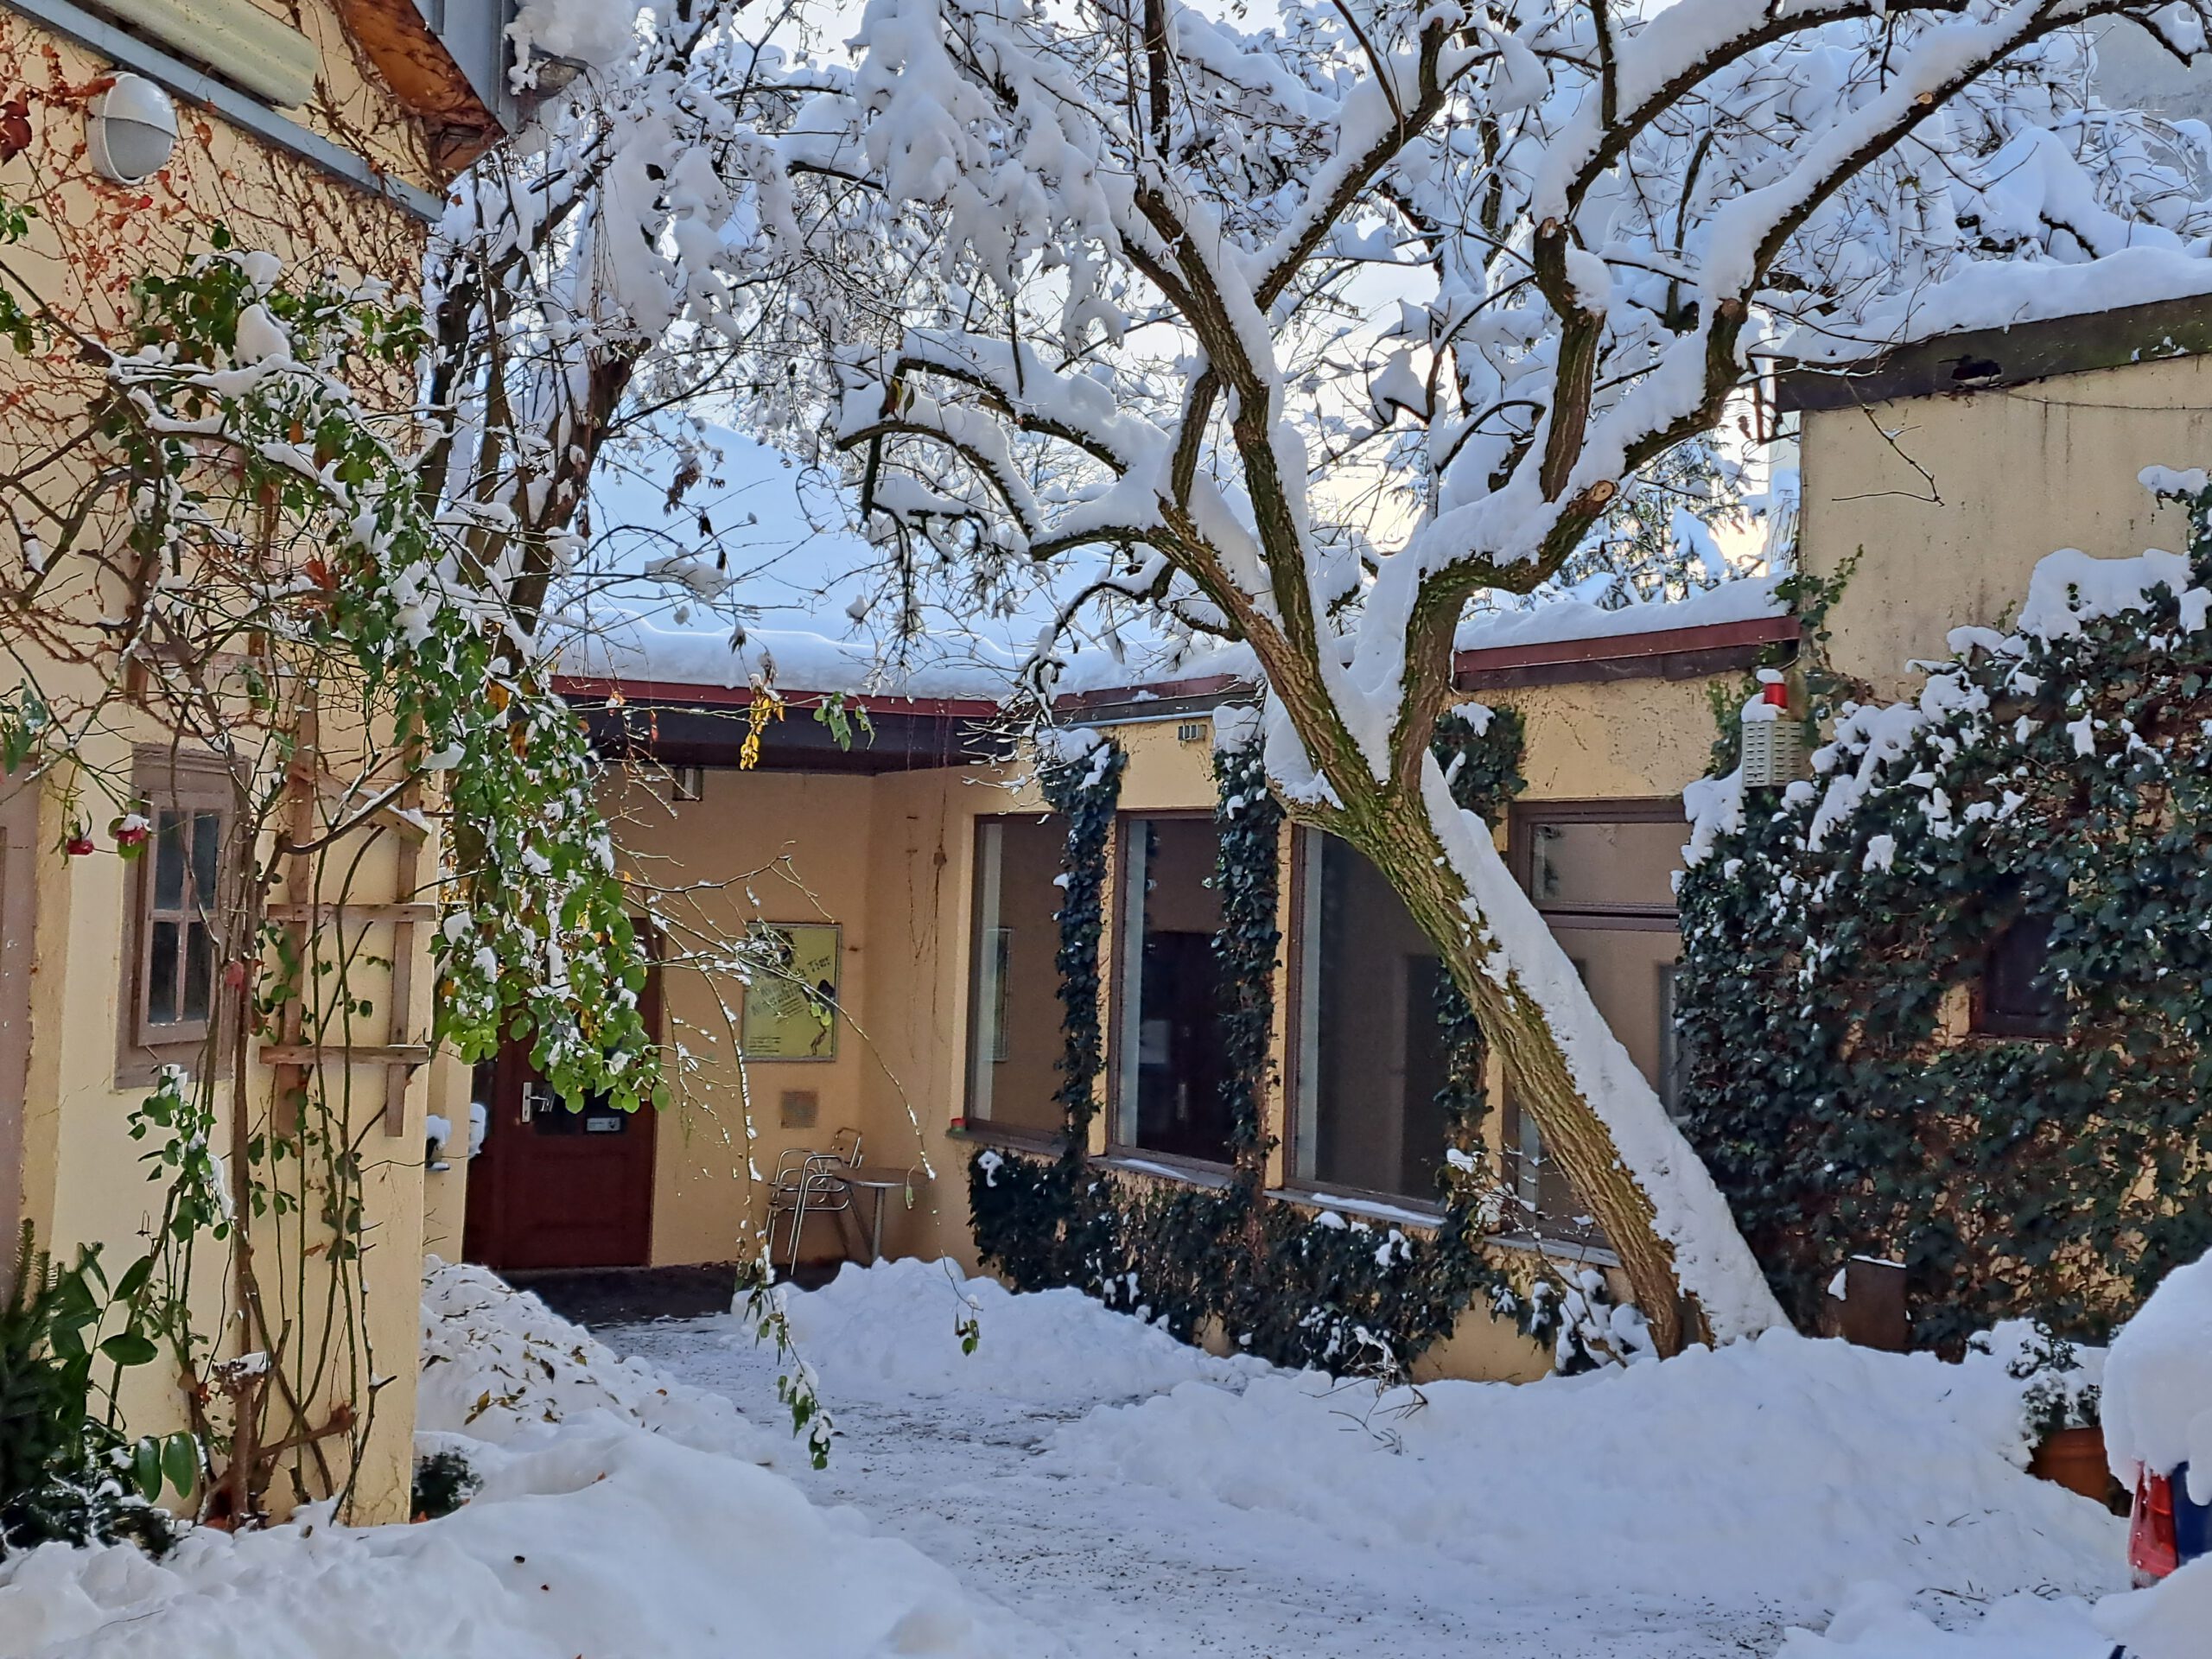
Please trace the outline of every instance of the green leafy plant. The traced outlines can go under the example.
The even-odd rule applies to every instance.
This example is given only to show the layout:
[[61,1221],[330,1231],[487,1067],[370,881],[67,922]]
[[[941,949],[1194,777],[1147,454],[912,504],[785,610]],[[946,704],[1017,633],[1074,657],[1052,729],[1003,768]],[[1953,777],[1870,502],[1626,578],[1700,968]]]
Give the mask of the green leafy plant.
[[411,1512],[416,1519],[436,1519],[453,1513],[465,1505],[482,1486],[482,1478],[460,1451],[447,1448],[417,1458],[413,1471],[410,1502]]
[[[167,1547],[172,1534],[168,1517],[152,1507],[168,1486],[188,1499],[199,1485],[201,1461],[198,1440],[186,1433],[127,1441],[111,1421],[114,1382],[124,1370],[152,1361],[160,1351],[137,1322],[137,1305],[151,1274],[151,1258],[140,1258],[111,1287],[100,1267],[97,1247],[81,1247],[74,1264],[64,1269],[35,1248],[30,1224],[24,1224],[7,1299],[0,1306],[0,1553],[52,1541],[79,1544],[135,1540],[157,1550]],[[111,1379],[103,1392],[95,1376],[104,1363]],[[107,1329],[119,1309],[120,1328]],[[98,1408],[104,1391],[109,1408]]]
[[2045,1319],[2034,1320],[2031,1334],[2018,1354],[2007,1363],[2007,1375],[2027,1384],[2021,1397],[2028,1439],[2031,1444],[2070,1429],[2101,1426],[2101,1388],[2085,1380],[2076,1344],[2056,1332]]
[[[1931,673],[1917,705],[1878,711],[1847,702],[1816,780],[1743,799],[1680,885],[1684,950],[1676,982],[1689,1130],[1787,1308],[1809,1329],[1836,1266],[1854,1254],[1903,1262],[1916,1342],[1950,1354],[1999,1319],[2034,1315],[2069,1338],[2100,1339],[2172,1267],[2212,1248],[2212,671],[2202,598],[2153,587],[2142,606],[2008,639],[1985,633]],[[1993,939],[2026,926],[2058,1020],[2045,1033],[1999,1035],[1973,1020]],[[2192,502],[2195,581],[2212,564],[2205,503]]]

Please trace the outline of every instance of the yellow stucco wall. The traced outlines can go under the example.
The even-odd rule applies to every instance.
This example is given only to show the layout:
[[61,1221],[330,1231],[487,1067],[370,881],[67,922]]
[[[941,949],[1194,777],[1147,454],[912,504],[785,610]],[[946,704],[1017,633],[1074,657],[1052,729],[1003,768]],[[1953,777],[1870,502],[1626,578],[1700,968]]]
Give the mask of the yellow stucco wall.
[[1648,678],[1506,689],[1472,694],[1480,701],[1520,712],[1528,734],[1522,769],[1529,786],[1519,798],[1528,802],[1588,798],[1649,799],[1674,797],[1707,770],[1716,729],[1707,696],[1712,681]]
[[[293,265],[379,276],[405,293],[418,281],[425,227],[386,200],[351,187],[201,111],[180,105],[181,137],[170,166],[141,186],[124,188],[99,180],[86,160],[84,110],[106,68],[97,58],[0,6],[0,60],[10,92],[29,92],[33,142],[0,168],[0,196],[37,209],[29,239],[0,253],[11,283],[78,327],[105,335],[129,316],[128,283],[142,271],[172,270],[224,224],[244,248],[268,248]],[[127,1131],[128,1113],[146,1091],[115,1081],[126,867],[107,852],[81,859],[42,856],[38,876],[22,1205],[44,1243],[64,1254],[80,1243],[102,1242],[111,1268],[135,1256],[160,1198]],[[364,1395],[369,1369],[384,1378],[355,1491],[354,1515],[366,1521],[404,1517],[410,1475],[423,1220],[420,1127],[428,1084],[411,1085],[403,1134],[366,1133],[365,1300],[370,1350],[358,1375],[334,1374],[325,1404]],[[323,50],[319,92],[293,119],[361,151],[398,178],[433,185],[419,128],[384,88],[364,76],[328,0],[270,7],[296,18]],[[93,384],[67,344],[29,361],[0,351],[0,456],[22,456],[79,424]],[[128,1374],[124,1406],[132,1433],[164,1433],[183,1423],[171,1380],[152,1365]],[[160,730],[122,715],[84,748],[87,764],[127,768],[130,742],[163,741]],[[223,1329],[225,1283],[219,1270],[195,1286],[203,1332]],[[404,1025],[412,1035],[427,1029],[430,983],[425,947]],[[357,1074],[356,1122],[365,1125],[382,1106],[380,1069]],[[58,846],[65,830],[58,801],[42,804],[41,849]],[[73,672],[42,664],[41,683],[66,683]],[[271,1257],[271,1287],[286,1275]],[[372,860],[360,880],[378,880]]]
[[[912,1206],[893,1199],[883,1228],[887,1252],[976,1261],[966,1205],[966,1161],[989,1131],[954,1128],[965,1104],[976,819],[1042,807],[1018,772],[972,768],[883,773],[874,778],[709,771],[702,802],[665,806],[641,784],[616,781],[607,798],[626,856],[651,881],[722,884],[747,877],[760,912],[780,921],[817,915],[844,925],[843,998],[850,1018],[834,1064],[751,1064],[756,1165],[765,1174],[785,1146],[821,1147],[842,1124],[860,1128],[879,1173],[915,1170]],[[739,989],[681,969],[668,976],[669,1039],[688,1051],[689,1083],[661,1122],[652,1250],[657,1264],[729,1260],[760,1214],[764,1189],[744,1177],[744,1121],[721,1002],[737,1006]],[[1703,768],[1713,731],[1703,682],[1630,681],[1484,692],[1485,701],[1519,709],[1529,724],[1528,798],[1648,798],[1675,793]],[[1211,810],[1211,741],[1181,741],[1185,716],[1112,728],[1130,756],[1120,803],[1127,813]],[[1477,1309],[1424,1363],[1420,1374],[1523,1379],[1548,1369],[1548,1355]],[[816,1089],[822,1103],[816,1128],[788,1131],[779,1124],[778,1098],[785,1088]],[[824,1225],[809,1232],[808,1257],[835,1255],[842,1242]],[[1287,986],[1278,985],[1277,1059],[1289,1042]],[[432,1225],[458,1237],[458,1212],[435,1198]],[[1265,1105],[1279,1132],[1284,1109],[1279,1066]],[[750,904],[734,899],[715,913],[731,926]],[[1094,1150],[1104,1150],[1103,1112]]]
[[2132,556],[2149,546],[2183,550],[2185,523],[2180,509],[2158,504],[2136,480],[2145,466],[2201,467],[2212,456],[2212,359],[2189,356],[2059,377],[2018,386],[1878,404],[1864,410],[1808,412],[1802,420],[1802,567],[1827,576],[1859,548],[1864,559],[1832,619],[1835,667],[1870,682],[1882,696],[1904,696],[1912,683],[1906,662],[1946,656],[1945,634],[1960,625],[2010,626],[2037,560],[2057,548],[2074,547],[2099,556]]

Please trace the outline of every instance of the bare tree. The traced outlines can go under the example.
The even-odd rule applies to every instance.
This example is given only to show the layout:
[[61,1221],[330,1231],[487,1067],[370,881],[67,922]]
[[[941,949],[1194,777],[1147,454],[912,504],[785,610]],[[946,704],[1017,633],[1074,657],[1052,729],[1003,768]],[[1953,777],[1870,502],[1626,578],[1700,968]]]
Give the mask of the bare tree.
[[1269,774],[1298,820],[1344,838],[1386,874],[1470,999],[1556,1161],[1618,1250],[1661,1350],[1753,1332],[1781,1317],[1715,1189],[1472,818],[1454,807],[1430,747],[1452,705],[1454,632],[1472,601],[1538,589],[1720,429],[1787,329],[1891,338],[1927,295],[1969,316],[1988,260],[2079,260],[2145,243],[2201,257],[2208,219],[2177,133],[2095,106],[2075,26],[2094,17],[2129,17],[2182,57],[2203,49],[2200,7],[2100,0],[1687,0],[1649,16],[1607,0],[1476,5],[1332,0],[1251,29],[1177,0],[1084,0],[1046,9],[990,0],[871,0],[849,70],[801,67],[731,157],[750,187],[753,266],[791,279],[778,298],[851,319],[861,305],[824,250],[875,247],[871,273],[903,257],[933,277],[872,295],[873,315],[898,312],[891,342],[822,327],[810,362],[880,536],[973,563],[1062,563],[1088,572],[1084,600],[1148,609],[1160,626],[1242,642],[1267,690]]

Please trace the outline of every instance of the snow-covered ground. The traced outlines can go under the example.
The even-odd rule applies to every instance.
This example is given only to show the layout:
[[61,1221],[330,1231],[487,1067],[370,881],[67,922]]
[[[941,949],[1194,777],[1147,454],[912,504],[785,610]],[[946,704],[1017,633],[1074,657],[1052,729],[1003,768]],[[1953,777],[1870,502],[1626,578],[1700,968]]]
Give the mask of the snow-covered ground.
[[777,1422],[774,1356],[731,1317],[579,1331],[475,1268],[434,1270],[424,1297],[424,1448],[461,1450],[486,1479],[475,1500],[444,1520],[360,1531],[314,1516],[257,1535],[196,1534],[159,1565],[130,1550],[42,1549],[0,1564],[0,1656],[39,1659],[161,1653],[167,1659],[843,1659],[901,1653],[1057,1659],[1167,1656],[1252,1659],[1377,1654],[1606,1659],[2107,1659],[2124,1639],[2131,1659],[2203,1659],[2212,1618],[2212,1563],[2148,1595],[2121,1595],[2122,1525],[2097,1507],[2020,1473],[2018,1388],[1995,1358],[1951,1366],[1776,1334],[1715,1353],[1525,1388],[1446,1382],[1394,1394],[1205,1355],[1067,1291],[1021,1298],[937,1264],[907,1262],[847,1270],[825,1290],[789,1298],[792,1329],[840,1427],[830,1468],[817,1473]]
[[[790,1299],[794,1327],[842,1430],[829,1471],[800,1477],[822,1502],[849,1503],[957,1573],[970,1592],[1035,1626],[1038,1652],[1077,1656],[1420,1654],[1656,1659],[1784,1653],[1791,1659],[2105,1659],[2113,1645],[2080,1599],[2123,1587],[2124,1525],[2096,1506],[2022,1474],[2018,1388],[1994,1359],[1950,1366],[1779,1334],[1716,1354],[1527,1389],[1446,1382],[1397,1395],[1208,1358],[1067,1292],[1016,1299],[989,1282],[958,1287],[943,1266],[906,1262],[847,1271],[826,1290]],[[726,1320],[637,1325],[604,1334],[677,1378],[744,1399],[761,1396],[768,1360]],[[969,1357],[957,1339],[964,1299],[973,1299],[982,1340]],[[1834,1639],[1813,1635],[1842,1609]]]

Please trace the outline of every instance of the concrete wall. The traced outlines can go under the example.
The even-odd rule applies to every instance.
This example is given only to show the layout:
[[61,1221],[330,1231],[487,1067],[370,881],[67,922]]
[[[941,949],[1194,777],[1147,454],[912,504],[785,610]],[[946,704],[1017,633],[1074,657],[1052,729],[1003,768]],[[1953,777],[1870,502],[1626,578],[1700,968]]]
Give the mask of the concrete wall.
[[2136,480],[2145,466],[2198,467],[2212,456],[2212,359],[2186,356],[2055,378],[2023,385],[1879,404],[1863,410],[1808,412],[1803,418],[1801,565],[1824,576],[1863,549],[1856,576],[1833,615],[1834,666],[1870,682],[1880,696],[1899,696],[1913,684],[1907,662],[1946,656],[1945,634],[1960,625],[2010,626],[2036,562],[2053,550],[2072,546],[2099,556],[2130,556],[2152,546],[2183,550],[2186,523],[2179,508],[2158,504]]

